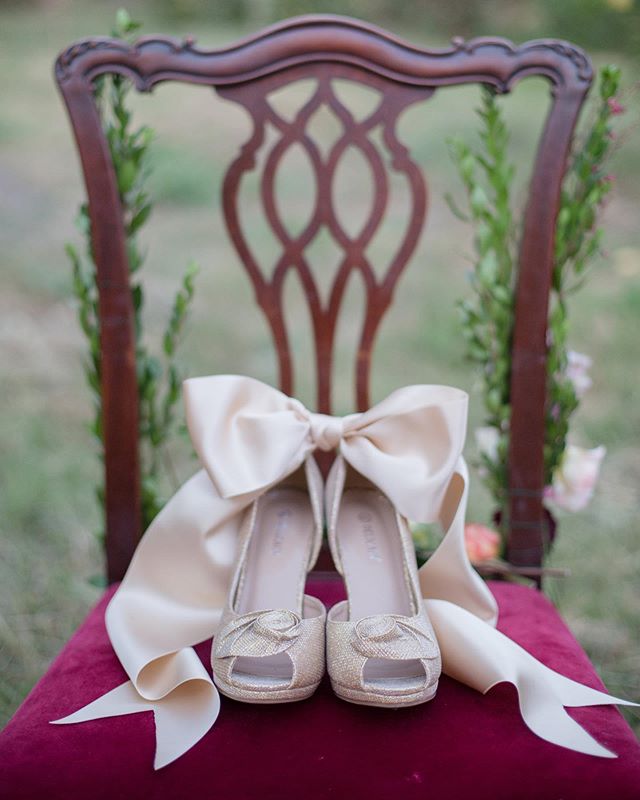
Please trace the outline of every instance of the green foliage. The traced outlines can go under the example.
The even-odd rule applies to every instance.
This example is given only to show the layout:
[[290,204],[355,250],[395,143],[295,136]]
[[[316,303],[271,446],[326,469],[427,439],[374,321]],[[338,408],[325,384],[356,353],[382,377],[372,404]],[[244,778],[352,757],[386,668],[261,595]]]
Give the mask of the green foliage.
[[469,38],[487,33],[519,40],[554,37],[574,42],[591,52],[598,51],[624,53],[636,58],[640,48],[640,3],[635,0],[519,0],[517,6],[510,0],[449,0],[445,3],[438,0],[415,2],[411,0],[220,0],[214,3],[209,0],[156,0],[154,7],[171,24],[177,19],[191,24],[238,25],[251,29],[296,15],[321,13],[342,14],[387,26],[396,31],[404,29],[414,38],[418,36],[445,41],[454,34]]
[[561,0],[535,0],[534,6],[540,15],[543,29],[547,36],[555,36],[573,41],[591,52],[598,50],[605,52],[625,53],[637,57],[640,45],[640,4],[635,0]]
[[[471,277],[472,297],[459,303],[468,359],[480,366],[485,414],[484,424],[496,431],[497,445],[495,453],[481,452],[481,474],[504,518],[507,478],[506,462],[509,444],[510,396],[510,360],[514,315],[514,298],[519,230],[514,220],[523,217],[512,212],[511,186],[515,168],[508,161],[508,133],[497,98],[490,88],[483,88],[480,110],[480,147],[475,150],[460,139],[451,140],[451,155],[466,191],[468,211],[461,212],[451,198],[447,198],[453,212],[474,226],[475,263]],[[590,263],[598,252],[602,233],[597,226],[598,214],[613,182],[603,169],[613,141],[612,117],[623,111],[615,97],[620,81],[620,69],[609,66],[601,70],[595,112],[583,138],[575,141],[563,183],[556,232],[548,330],[547,399],[544,453],[546,484],[550,483],[564,453],[571,416],[578,406],[578,398],[567,372],[567,338],[569,329],[567,297],[584,283]]]
[[[499,507],[503,506],[503,497],[507,482],[506,457],[508,446],[510,360],[513,314],[514,274],[513,220],[510,203],[510,189],[515,170],[507,158],[508,131],[493,93],[489,88],[483,88],[479,111],[481,151],[473,151],[463,140],[455,139],[450,142],[450,151],[466,190],[469,209],[467,219],[473,224],[475,231],[474,245],[476,253],[476,262],[471,278],[473,297],[459,304],[468,358],[480,367],[486,412],[485,424],[499,430],[498,459],[494,461],[482,454],[485,480]],[[460,216],[452,200],[448,197],[449,206]]]
[[603,171],[613,142],[612,117],[622,110],[615,98],[620,82],[620,71],[617,67],[607,66],[601,69],[598,102],[594,117],[583,139],[575,142],[569,166],[563,184],[556,230],[553,279],[548,335],[547,394],[548,398],[545,435],[545,482],[551,483],[553,473],[564,453],[570,418],[579,403],[572,382],[567,376],[568,296],[583,285],[588,275],[588,267],[599,250],[603,230],[597,226],[598,213],[612,185],[612,178]]
[[[154,132],[147,126],[134,127],[127,101],[131,85],[121,75],[99,77],[95,87],[95,95],[115,172],[125,226],[136,339],[136,355],[139,413],[143,526],[147,527],[163,505],[159,485],[166,443],[175,431],[175,413],[180,394],[181,379],[176,354],[194,294],[194,282],[198,269],[194,262],[188,265],[175,296],[162,340],[162,353],[160,357],[153,355],[145,342],[143,322],[144,290],[138,274],[146,258],[137,238],[152,212],[152,203],[146,188],[150,173],[149,154]],[[103,442],[100,335],[96,271],[92,250],[89,211],[86,203],[81,205],[77,219],[77,227],[85,239],[86,251],[83,258],[73,245],[67,243],[66,250],[72,265],[73,291],[78,303],[78,317],[89,351],[83,368],[94,400],[94,415],[90,430],[99,444],[102,458]],[[112,35],[124,39],[131,37],[141,26],[123,9],[119,9]],[[104,505],[104,490],[100,485],[96,490],[98,502]]]

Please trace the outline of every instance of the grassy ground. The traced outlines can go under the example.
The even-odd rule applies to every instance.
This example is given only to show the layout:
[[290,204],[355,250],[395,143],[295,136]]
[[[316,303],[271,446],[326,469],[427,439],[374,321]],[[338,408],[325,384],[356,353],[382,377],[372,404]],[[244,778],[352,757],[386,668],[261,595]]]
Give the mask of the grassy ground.
[[[68,3],[2,8],[0,20],[0,47],[5,57],[0,79],[0,184],[1,295],[0,300],[0,382],[3,388],[0,422],[0,724],[8,718],[99,594],[88,580],[101,571],[101,554],[95,536],[99,521],[92,495],[100,473],[91,441],[83,425],[92,411],[80,368],[83,350],[70,297],[69,267],[62,252],[65,240],[76,237],[71,223],[83,191],[69,129],[50,74],[54,55],[74,38],[109,31],[114,6]],[[637,224],[640,144],[630,138],[612,168],[621,176],[607,214],[607,254],[573,307],[572,347],[594,357],[594,385],[576,420],[574,440],[584,446],[607,445],[608,453],[597,497],[587,512],[560,519],[560,536],[551,563],[571,567],[571,578],[548,583],[548,590],[614,692],[640,699],[638,628],[640,537],[636,516],[640,497],[639,412],[635,366],[640,355],[636,324],[640,314],[640,237]],[[157,127],[154,186],[157,205],[147,238],[148,328],[151,338],[158,335],[178,273],[192,256],[202,265],[194,316],[184,349],[186,373],[244,372],[272,382],[277,374],[265,323],[252,310],[252,292],[231,251],[219,217],[219,177],[249,130],[243,112],[204,89],[160,88],[155,97],[139,99],[138,113]],[[426,233],[402,283],[379,340],[373,378],[374,399],[404,382],[452,382],[474,391],[474,375],[465,364],[453,301],[466,293],[470,246],[468,230],[448,212],[441,195],[455,180],[444,141],[451,131],[473,137],[473,90],[450,90],[405,115],[398,131],[428,175],[432,202]],[[507,103],[521,188],[545,103],[545,87],[533,80],[521,86]],[[294,216],[308,206],[309,190],[303,164],[292,161],[283,213]],[[344,369],[352,353],[359,314],[355,285],[349,290],[355,307],[341,323],[339,369]],[[311,381],[305,371],[310,351],[303,316],[295,317],[297,362],[301,371],[300,395],[309,400]],[[341,176],[350,215],[356,219],[366,205],[367,187],[356,188],[357,160]],[[199,25],[201,43],[212,45],[233,39],[239,32]],[[491,509],[476,480],[469,517],[484,521]],[[313,268],[321,271],[336,260],[329,241],[316,245]],[[379,258],[389,252],[397,226],[392,222],[377,244]],[[141,3],[147,31],[170,28]],[[270,253],[269,235],[256,224],[252,229],[261,254]],[[348,383],[339,383],[338,409],[350,408]],[[472,401],[472,428],[482,417],[477,396]],[[256,214],[256,202],[247,199],[248,215]],[[640,730],[636,711],[627,714]],[[401,214],[401,197],[393,213]],[[301,294],[294,283],[287,290]]]

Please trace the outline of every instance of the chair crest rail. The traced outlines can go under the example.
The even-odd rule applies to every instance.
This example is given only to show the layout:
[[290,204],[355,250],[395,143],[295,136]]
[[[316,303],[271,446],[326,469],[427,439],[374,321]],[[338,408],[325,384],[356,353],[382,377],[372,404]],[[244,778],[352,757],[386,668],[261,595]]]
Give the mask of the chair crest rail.
[[225,85],[249,81],[301,64],[327,61],[352,65],[406,85],[435,87],[465,82],[487,82],[502,92],[509,91],[515,82],[529,74],[544,75],[556,86],[589,85],[593,74],[590,61],[581,49],[567,42],[549,39],[533,40],[518,47],[505,38],[482,37],[466,40],[454,36],[450,47],[437,49],[417,47],[377,27],[355,20],[335,16],[311,15],[276,24],[227,48],[207,50],[198,47],[193,36],[182,39],[159,36],[146,36],[131,44],[106,37],[91,38],[75,43],[61,53],[56,63],[56,76],[59,83],[74,79],[93,80],[97,75],[115,70],[128,74],[140,91],[149,91],[158,83],[168,80],[183,80],[214,85]]

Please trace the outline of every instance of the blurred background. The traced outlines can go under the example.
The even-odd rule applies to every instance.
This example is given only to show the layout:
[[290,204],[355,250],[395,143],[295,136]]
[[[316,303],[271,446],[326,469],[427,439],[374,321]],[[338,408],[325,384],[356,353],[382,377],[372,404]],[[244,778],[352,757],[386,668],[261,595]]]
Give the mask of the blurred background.
[[[93,411],[81,368],[86,349],[76,320],[65,242],[82,243],[74,222],[84,191],[69,126],[52,77],[53,60],[73,39],[110,33],[119,2],[62,0],[6,2],[0,2],[0,190],[0,725],[4,724],[98,597],[102,561],[99,512],[93,495],[101,470],[88,425]],[[628,113],[610,170],[618,178],[604,214],[604,249],[586,286],[571,302],[571,346],[593,358],[593,385],[576,417],[571,439],[585,448],[604,444],[608,450],[595,499],[585,513],[559,516],[559,536],[549,564],[571,568],[570,578],[548,579],[546,588],[614,693],[640,701],[640,528],[637,521],[640,496],[640,410],[637,365],[640,359],[640,142],[636,126],[639,105],[640,3],[629,0],[451,0],[447,2],[395,0],[253,0],[158,0],[128,3],[130,14],[143,23],[142,33],[194,34],[201,47],[219,47],[278,19],[299,13],[326,12],[352,15],[383,26],[420,45],[446,46],[452,36],[502,35],[520,41],[545,36],[568,39],[586,48],[597,66],[612,62],[624,68],[623,102]],[[195,303],[180,359],[185,375],[239,371],[273,383],[277,372],[267,328],[253,305],[252,290],[230,246],[220,215],[220,180],[250,129],[243,111],[204,87],[160,87],[150,96],[134,98],[136,117],[155,128],[150,185],[156,207],[145,231],[146,328],[151,348],[156,348],[178,278],[191,258],[200,264]],[[472,253],[471,230],[446,207],[446,191],[463,200],[463,191],[447,152],[448,135],[476,141],[478,89],[446,90],[404,113],[397,132],[427,176],[432,200],[426,228],[379,335],[373,378],[373,400],[399,385],[412,382],[455,383],[472,392],[470,432],[483,420],[474,372],[464,361],[456,299],[467,296]],[[503,103],[511,131],[510,153],[517,166],[515,199],[522,203],[536,141],[548,102],[546,84],[536,79],[524,81]],[[302,155],[293,152],[281,179],[282,214],[294,220],[308,213],[311,177]],[[338,192],[349,216],[359,219],[371,191],[356,156],[340,170]],[[344,370],[351,359],[361,313],[357,284],[349,287],[350,312],[340,324],[338,368]],[[302,400],[310,401],[308,318],[300,310],[293,315]],[[476,478],[468,519],[488,523],[492,508]],[[399,192],[386,232],[378,243],[381,259],[393,249],[394,222],[407,209]],[[336,247],[323,240],[313,253],[314,270],[336,264]],[[196,469],[186,443],[177,443],[175,458],[180,480]],[[268,261],[272,242],[256,222],[253,244]],[[351,411],[350,385],[339,384],[337,411]],[[299,106],[304,87],[281,99],[284,109]],[[627,710],[628,719],[640,731],[638,710]],[[300,288],[291,280],[286,291],[300,298]],[[249,216],[257,209],[257,199],[246,199]],[[472,434],[467,454],[474,459]]]

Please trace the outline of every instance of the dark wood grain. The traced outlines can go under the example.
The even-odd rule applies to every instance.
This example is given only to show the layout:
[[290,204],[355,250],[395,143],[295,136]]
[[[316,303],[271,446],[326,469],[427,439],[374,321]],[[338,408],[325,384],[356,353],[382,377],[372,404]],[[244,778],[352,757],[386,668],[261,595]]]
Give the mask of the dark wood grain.
[[[227,171],[223,188],[223,211],[231,239],[253,284],[258,303],[269,321],[278,357],[281,387],[288,393],[296,389],[283,306],[282,282],[291,269],[299,275],[309,306],[316,349],[317,410],[331,411],[332,368],[335,333],[349,275],[358,270],[366,290],[366,312],[354,368],[355,408],[367,408],[371,355],[377,329],[392,299],[394,288],[416,245],[428,209],[425,179],[395,135],[395,121],[404,107],[430,97],[435,90],[460,84],[483,83],[504,94],[525,76],[543,76],[549,83],[552,101],[534,165],[520,251],[513,352],[508,556],[515,565],[537,567],[542,562],[545,527],[543,504],[543,442],[546,387],[546,335],[554,235],[561,182],[576,121],[592,79],[591,63],[580,49],[555,39],[530,42],[518,47],[503,39],[455,40],[445,49],[421,49],[370,25],[346,17],[316,16],[287,20],[222,50],[200,50],[191,38],[144,37],[132,45],[108,38],[85,39],[60,54],[54,71],[71,119],[86,181],[100,294],[101,343],[103,363],[108,577],[111,581],[122,577],[141,532],[134,332],[124,232],[113,170],[92,95],[92,83],[100,74],[117,73],[128,76],[140,91],[149,91],[164,80],[208,85],[247,110],[253,121],[253,133]],[[283,253],[269,274],[251,248],[238,219],[238,187],[243,175],[255,168],[255,154],[263,142],[266,123],[279,132],[260,177],[263,208]],[[308,154],[316,183],[314,208],[305,229],[293,237],[278,214],[274,177],[279,162],[295,143]],[[359,233],[350,236],[332,204],[331,187],[337,165],[346,147],[356,147],[368,163],[375,185],[370,214]],[[410,188],[411,208],[401,242],[384,276],[378,278],[365,253],[388,207],[388,166],[405,175]],[[323,305],[305,251],[322,226],[330,232],[342,255],[327,305]],[[332,78],[352,79],[380,92],[381,102],[367,118],[356,121],[332,89]],[[315,93],[292,121],[283,120],[265,99],[268,93],[303,77],[315,80]],[[327,158],[322,158],[305,128],[313,112],[322,104],[331,108],[343,127]],[[383,154],[368,135],[375,126],[382,128]]]

